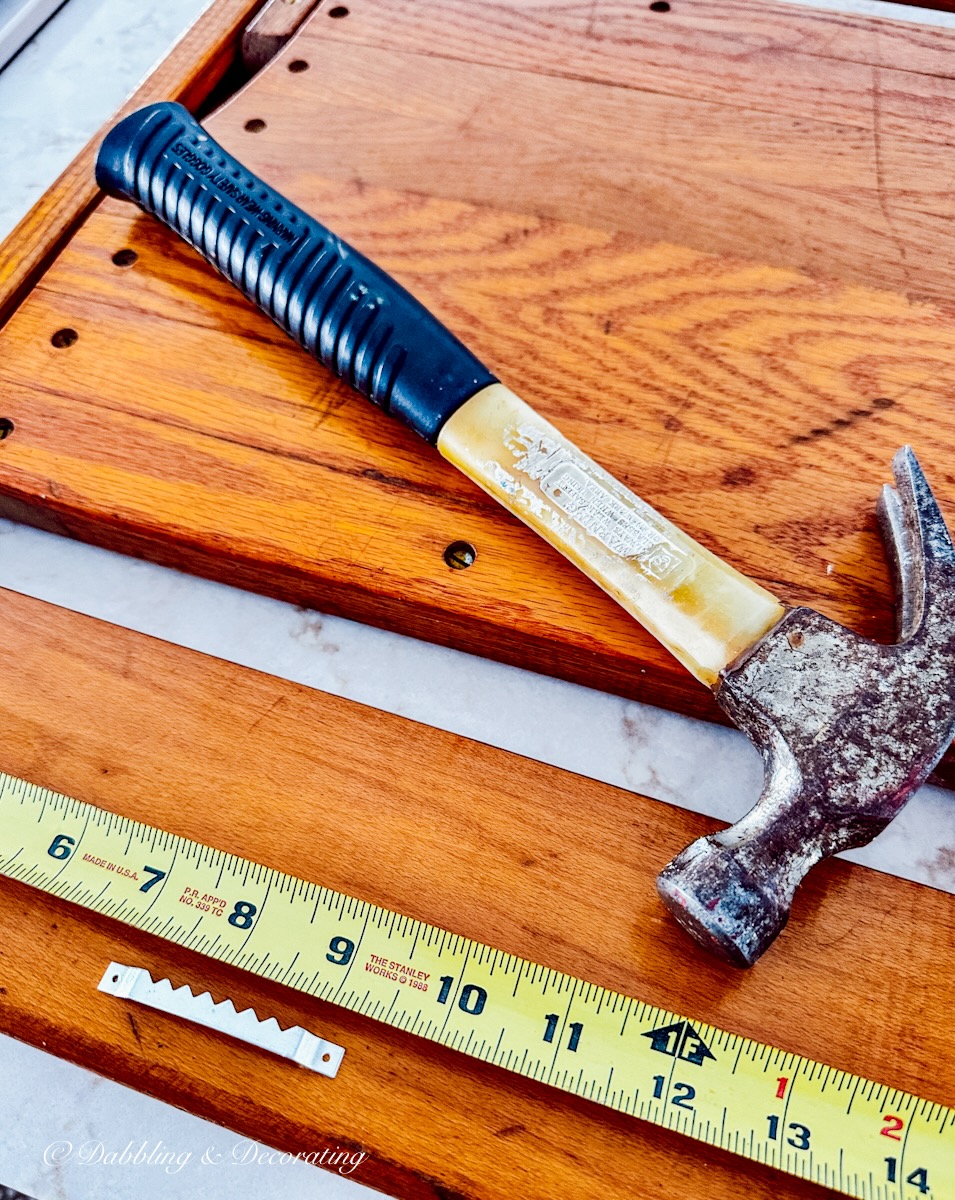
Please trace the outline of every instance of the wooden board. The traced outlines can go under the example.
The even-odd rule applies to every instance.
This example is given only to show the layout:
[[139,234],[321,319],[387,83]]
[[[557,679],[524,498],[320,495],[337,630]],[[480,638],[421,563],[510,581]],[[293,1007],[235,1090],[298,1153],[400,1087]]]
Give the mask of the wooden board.
[[[831,862],[814,873],[798,897],[791,926],[753,972],[741,973],[709,958],[668,918],[652,883],[661,863],[713,824],[695,815],[392,716],[3,592],[0,673],[1,769],[128,816],[260,861],[692,1016],[950,1104],[955,1100],[955,1050],[948,1018],[955,980],[953,897],[860,867]],[[403,1197],[553,1200],[556,1195],[638,1200],[667,1194],[691,1200],[809,1200],[823,1190],[527,1081],[160,941],[0,878],[0,1029],[280,1149],[306,1153],[342,1147],[370,1155],[353,1178]],[[95,991],[105,965],[112,960],[133,964],[313,1029],[346,1046],[344,1067],[332,1082],[162,1014],[131,1007]]]
[[283,57],[315,61],[315,71],[290,85],[278,62],[220,115],[219,130],[240,131],[248,114],[273,119],[255,159],[281,180],[315,172],[556,217],[750,259],[950,301],[955,238],[950,166],[938,150],[951,142],[955,128],[955,80],[950,76],[955,30],[760,0],[678,0],[664,14],[628,0],[569,5],[549,0],[446,0],[423,13],[415,0],[357,0],[342,19],[320,10]]
[[[617,0],[579,7],[532,0],[493,5],[463,0],[422,7],[398,0],[363,0],[319,9],[280,56],[208,123],[229,148],[383,264],[431,305],[507,382],[668,516],[789,602],[810,604],[874,637],[892,636],[892,608],[873,507],[896,446],[913,441],[948,512],[955,514],[953,386],[955,382],[953,204],[945,146],[952,135],[951,31],[744,0],[683,0],[664,14]],[[351,396],[154,222],[117,203],[103,203],[64,249],[0,336],[0,411],[16,428],[0,445],[0,513],[291,600],[682,710],[717,716],[711,697],[613,604],[410,435]],[[442,550],[463,537],[479,551],[472,569],[449,571]],[[114,265],[112,255],[130,247],[139,257],[131,268]],[[66,327],[79,339],[58,350],[50,338]]]

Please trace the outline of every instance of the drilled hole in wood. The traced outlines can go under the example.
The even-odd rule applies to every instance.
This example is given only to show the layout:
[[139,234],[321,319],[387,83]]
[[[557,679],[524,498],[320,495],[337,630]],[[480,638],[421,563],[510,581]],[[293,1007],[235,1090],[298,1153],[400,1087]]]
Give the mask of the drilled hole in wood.
[[329,10],[329,17],[337,19],[343,18],[349,15],[349,10],[346,6],[338,5]]
[[451,569],[462,570],[472,566],[478,555],[473,545],[465,541],[455,541],[446,547],[443,556],[445,562]]
[[76,330],[68,327],[65,327],[55,331],[51,338],[51,343],[54,347],[59,349],[72,347],[78,339],[78,334]]
[[288,65],[288,70],[293,73],[300,73],[305,71],[309,68],[309,64],[307,61],[300,59],[292,60]]
[[112,259],[114,265],[125,268],[133,265],[138,260],[138,254],[130,248],[124,248],[113,254]]
[[260,118],[252,118],[247,121],[244,126],[246,131],[256,133],[266,129],[266,122]]
[[13,421],[5,417],[0,417],[0,440],[3,440],[8,437],[13,433],[15,427]]
[[654,0],[649,6],[650,11],[658,13],[665,13],[670,11],[671,5],[665,0]]

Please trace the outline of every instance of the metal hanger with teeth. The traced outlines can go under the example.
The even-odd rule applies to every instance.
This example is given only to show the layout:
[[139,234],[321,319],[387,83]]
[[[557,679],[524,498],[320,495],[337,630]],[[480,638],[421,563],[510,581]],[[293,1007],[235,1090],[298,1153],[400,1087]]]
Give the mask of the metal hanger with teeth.
[[330,1078],[335,1078],[345,1052],[344,1048],[297,1026],[283,1029],[274,1016],[261,1020],[251,1007],[238,1012],[230,998],[215,1004],[209,991],[195,995],[187,984],[174,989],[169,979],[154,980],[145,968],[132,967],[111,962],[98,985],[98,990],[116,997],[130,1000],[217,1031],[285,1058]]

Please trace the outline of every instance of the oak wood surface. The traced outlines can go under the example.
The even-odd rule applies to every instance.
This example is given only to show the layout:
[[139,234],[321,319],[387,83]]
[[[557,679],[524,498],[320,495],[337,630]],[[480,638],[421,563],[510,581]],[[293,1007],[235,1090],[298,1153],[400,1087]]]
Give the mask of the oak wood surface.
[[[912,441],[949,513],[955,512],[952,394],[955,311],[948,299],[952,196],[947,174],[949,31],[745,0],[684,0],[665,15],[613,0],[578,8],[534,0],[495,5],[453,0],[424,9],[398,0],[357,0],[341,18],[322,5],[285,50],[208,124],[230,149],[392,271],[453,327],[510,385],[664,513],[790,603],[808,603],[874,637],[892,636],[892,609],[873,507],[896,446]],[[716,716],[709,694],[596,589],[409,434],[348,393],[151,219],[109,201],[80,229],[0,336],[0,411],[16,428],[0,445],[0,512],[260,591],[682,710]],[[464,537],[478,548],[474,567],[452,573],[441,559],[445,545]],[[62,327],[78,332],[76,344],[57,350],[49,339]],[[124,247],[139,254],[131,269],[110,261]]]
[[320,11],[302,32],[295,52],[321,69],[292,89],[278,68],[233,102],[223,127],[262,102],[277,119],[259,161],[289,171],[288,145],[306,117],[297,95],[309,94],[308,158],[322,173],[638,232],[647,241],[656,239],[950,300],[955,235],[952,224],[952,169],[946,153],[955,132],[955,87],[950,65],[955,30],[764,0],[681,0],[663,14],[627,0],[568,5],[550,0],[446,0],[423,11],[413,0],[359,0],[342,20]]
[[[0,326],[6,320],[61,247],[94,208],[100,196],[93,177],[93,167],[100,136],[92,139],[0,244]],[[242,31],[263,0],[214,0],[117,112],[116,118],[157,99],[177,99],[192,108],[201,103],[219,83],[235,59]]]
[[[689,941],[658,904],[652,881],[661,862],[712,824],[695,815],[383,713],[4,592],[0,667],[1,769],[119,813],[260,861],[675,1010],[950,1104],[955,1100],[955,1047],[949,1034],[955,912],[951,896],[846,863],[830,863],[813,874],[798,897],[792,925],[754,971],[742,973],[716,962]],[[307,1153],[344,1148],[370,1156],[353,1177],[403,1197],[580,1197],[792,1200],[825,1194],[820,1189],[509,1074],[205,958],[0,878],[0,1029],[278,1148]],[[95,986],[109,960],[135,965],[322,1033],[347,1047],[343,1068],[332,1082],[181,1021],[100,995]]]

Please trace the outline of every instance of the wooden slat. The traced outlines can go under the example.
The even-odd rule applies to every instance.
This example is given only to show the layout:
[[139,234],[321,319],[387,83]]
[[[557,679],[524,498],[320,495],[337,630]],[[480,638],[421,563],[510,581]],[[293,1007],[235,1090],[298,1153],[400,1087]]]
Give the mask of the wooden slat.
[[[955,311],[948,302],[953,195],[944,176],[950,31],[739,0],[683,0],[666,15],[610,0],[583,9],[533,0],[494,5],[457,0],[423,9],[399,0],[356,0],[340,18],[323,5],[284,52],[209,123],[234,152],[400,277],[519,392],[668,516],[789,602],[811,604],[877,638],[893,635],[892,610],[873,507],[896,446],[913,441],[947,511],[955,513],[953,394]],[[684,711],[716,715],[710,696],[595,588],[407,433],[346,392],[160,227],[121,204],[106,203],[87,221],[0,337],[0,410],[17,428],[0,446],[0,512],[202,574]],[[478,547],[475,567],[451,573],[441,551],[459,537]],[[56,350],[49,340],[63,326],[79,332],[75,346]],[[126,246],[140,255],[131,270],[110,262]],[[879,127],[873,124],[874,80],[881,90]]]
[[266,2],[245,29],[242,38],[241,47],[243,64],[250,74],[260,70],[287,42],[313,9],[320,4],[322,0],[266,0]]
[[[294,600],[646,699],[705,712],[710,696],[604,595],[406,431],[348,393],[152,221],[110,204],[69,248],[4,333],[3,412],[17,428],[0,446],[0,513],[14,500],[65,532]],[[950,398],[955,382],[955,325],[935,308],[883,293],[820,284],[797,274],[669,248],[643,248],[631,237],[368,188],[346,189],[311,178],[314,207],[444,315],[498,371],[584,447],[706,544],[792,602],[808,602],[874,636],[891,636],[892,612],[873,506],[896,445],[913,439],[948,511],[955,511],[955,480],[948,466],[955,430]],[[479,558],[469,571],[448,571],[441,551],[457,537],[473,541]],[[132,271],[112,267],[110,255],[129,245],[141,256]],[[50,334],[66,325],[79,332],[75,346],[56,350]]]
[[[101,137],[95,136],[0,244],[0,322],[1,326],[58,251],[97,203],[100,196],[92,174],[95,156]],[[208,96],[235,61],[242,31],[263,0],[214,0],[135,91],[114,118],[158,99],[177,99],[193,108]]]
[[[656,899],[652,880],[662,862],[711,824],[692,814],[447,734],[7,593],[1,593],[0,712],[5,736],[0,768],[129,816],[305,877],[699,1018],[944,1102],[955,1102],[955,1045],[949,1035],[949,1002],[955,983],[952,897],[846,863],[830,863],[810,877],[783,938],[752,972],[741,973],[707,958],[671,921]],[[279,1148],[305,1153],[344,1146],[371,1156],[354,1177],[403,1197],[512,1197],[600,1196],[630,1200],[678,1194],[686,1200],[809,1200],[822,1190],[508,1074],[206,959],[4,879],[0,881],[0,1029]],[[109,960],[125,961],[322,1032],[348,1050],[340,1076],[331,1082],[169,1017],[105,999],[95,986]]]
[[[681,0],[663,14],[626,0],[570,5],[548,0],[449,0],[423,13],[414,0],[358,1],[341,20],[319,11],[295,44],[298,58],[313,56],[320,69],[290,89],[279,69],[234,101],[220,128],[240,129],[239,119],[279,91],[285,99],[263,161],[288,172],[290,131],[304,119],[296,95],[310,96],[309,154],[322,173],[561,217],[732,255],[949,300],[955,255],[950,171],[941,149],[955,137],[955,82],[950,75],[955,30],[758,0]],[[351,52],[330,54],[330,42]]]

